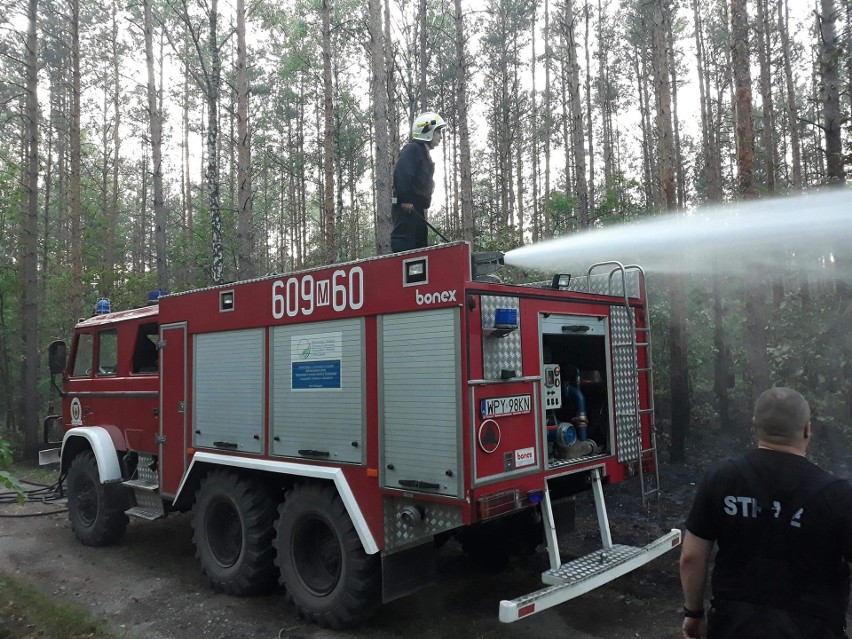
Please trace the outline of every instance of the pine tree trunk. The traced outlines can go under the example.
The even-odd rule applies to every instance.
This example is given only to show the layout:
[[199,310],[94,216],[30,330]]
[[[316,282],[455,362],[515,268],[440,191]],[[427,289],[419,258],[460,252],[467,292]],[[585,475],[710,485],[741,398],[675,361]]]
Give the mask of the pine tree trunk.
[[210,56],[210,74],[205,93],[207,108],[207,173],[206,177],[211,219],[212,241],[212,269],[211,274],[213,283],[219,285],[224,283],[224,256],[222,240],[222,222],[220,204],[220,189],[218,135],[219,131],[218,107],[221,79],[221,63],[218,42],[218,0],[211,0],[209,15],[208,52]]
[[54,230],[54,237],[51,243],[51,200],[53,184],[53,149],[54,135],[52,123],[48,121],[47,128],[47,147],[44,156],[45,167],[44,172],[44,195],[41,232],[41,247],[39,289],[40,299],[46,299],[48,284],[52,277],[54,264],[49,258],[54,252],[58,252],[59,239]]
[[678,114],[678,88],[677,67],[675,53],[674,38],[670,20],[666,20],[667,25],[666,34],[667,55],[670,73],[671,99],[671,119],[673,127],[674,161],[674,165],[677,199],[677,208],[685,207],[686,197],[685,173],[684,168],[685,163],[683,159]]
[[731,374],[730,366],[731,366],[727,334],[724,325],[724,314],[722,285],[722,275],[714,273],[712,282],[713,292],[714,342],[716,353],[714,363],[714,393],[716,397],[721,432],[730,433],[735,430],[735,424],[731,417],[730,410],[730,400],[728,390],[730,385],[729,381]]
[[22,261],[21,330],[24,360],[22,375],[24,450],[25,460],[36,460],[38,453],[38,426],[39,310],[38,287],[38,167],[39,113],[37,92],[38,86],[38,43],[37,32],[38,0],[27,0],[27,32],[25,44],[26,86],[25,109],[25,124],[26,170],[25,178],[26,202],[22,232],[20,257]]
[[132,256],[133,271],[134,275],[142,275],[145,269],[145,248],[147,241],[145,230],[147,226],[148,192],[148,160],[147,149],[143,143],[142,156],[139,161],[139,177],[141,185],[137,221],[134,227],[133,233],[134,239],[133,243]]
[[845,184],[845,174],[841,134],[843,117],[840,101],[839,61],[840,57],[839,40],[836,29],[837,11],[834,0],[821,0],[821,10],[819,15],[820,31],[820,101],[823,112],[823,128],[825,135],[826,180],[828,184],[841,186]]
[[[334,110],[333,115],[334,146],[335,188],[335,219],[334,223],[335,233],[335,262],[345,261],[345,230],[343,226],[344,205],[343,201],[344,181],[344,162],[341,145],[341,127],[340,114],[339,110]],[[339,66],[333,62],[332,68],[333,88],[333,100],[335,101],[340,94],[339,73]]]
[[255,262],[255,243],[251,165],[251,140],[249,126],[249,89],[246,68],[247,54],[246,47],[245,0],[237,0],[236,13],[237,58],[236,63],[237,125],[237,150],[238,248],[239,252],[238,265],[240,279],[250,279],[258,273]]
[[371,90],[373,105],[373,126],[375,138],[375,172],[377,225],[376,230],[376,250],[379,255],[390,254],[391,214],[391,183],[388,120],[387,71],[385,64],[385,44],[382,20],[382,8],[380,0],[368,0],[371,67],[372,71]]
[[571,132],[571,144],[574,163],[574,190],[578,203],[578,220],[580,228],[586,229],[590,224],[589,193],[586,172],[586,157],[585,142],[583,138],[583,117],[581,105],[580,78],[580,70],[577,54],[576,31],[576,14],[574,7],[573,0],[565,0],[565,17],[564,34],[566,42],[566,55],[569,89]]
[[[545,53],[544,62],[545,66],[544,113],[544,130],[548,133],[544,137],[545,174],[544,179],[544,208],[543,212],[544,222],[544,235],[547,239],[552,236],[553,231],[550,208],[551,187],[550,183],[551,161],[551,150],[550,135],[553,125],[552,119],[553,107],[553,101],[551,81],[551,72],[552,56],[550,22],[549,0],[544,0],[545,12],[544,41]],[[566,173],[568,168],[566,165]]]
[[640,113],[640,126],[642,134],[642,158],[643,180],[645,200],[644,205],[646,209],[657,202],[653,187],[654,182],[653,159],[651,150],[652,142],[652,136],[650,122],[650,100],[647,90],[647,84],[642,51],[636,50],[633,56],[633,69],[637,84]]
[[322,0],[321,10],[322,32],[322,86],[324,125],[323,135],[323,167],[324,185],[323,214],[325,225],[325,258],[327,263],[333,263],[337,255],[335,236],[334,175],[334,118],[331,58],[330,0]]
[[157,285],[160,290],[168,290],[169,284],[166,257],[166,217],[163,188],[162,159],[162,117],[157,99],[157,92],[154,68],[153,37],[153,21],[151,0],[143,0],[145,48],[147,73],[147,92],[149,123],[153,167],[153,196],[157,277]]
[[102,277],[102,287],[104,294],[108,297],[112,295],[114,282],[114,273],[116,265],[116,232],[119,216],[119,185],[121,137],[120,127],[121,121],[120,51],[118,46],[119,36],[117,13],[118,9],[117,2],[113,2],[111,8],[112,52],[112,82],[113,86],[112,103],[112,157],[111,196],[109,204],[106,209],[107,215],[107,224],[105,241],[104,262],[105,266]]
[[83,312],[83,255],[81,183],[81,83],[79,37],[79,0],[70,0],[71,14],[70,31],[71,43],[70,49],[72,84],[69,127],[70,181],[70,212],[71,282],[69,288],[69,304],[72,317],[81,317]]
[[184,197],[182,234],[184,234],[187,253],[184,273],[183,284],[187,285],[196,279],[194,265],[195,248],[192,180],[190,166],[189,109],[189,72],[186,64],[184,64],[184,78],[182,100],[182,126],[183,140],[182,149],[183,185]]
[[475,227],[474,223],[470,136],[468,118],[468,87],[467,76],[470,64],[465,44],[465,24],[461,0],[455,0],[455,36],[456,72],[455,84],[456,98],[456,113],[458,120],[455,128],[458,138],[460,173],[461,210],[463,237],[466,241],[475,242]]
[[846,1],[846,29],[845,50],[846,56],[847,94],[849,113],[852,118],[852,2]]
[[[675,155],[671,108],[672,98],[671,94],[668,43],[669,39],[670,19],[663,0],[654,0],[653,53],[654,82],[656,105],[656,132],[658,148],[658,162],[660,181],[660,200],[662,210],[671,212],[677,208],[677,201],[674,165]],[[683,277],[675,272],[669,279],[670,315],[669,319],[670,369],[670,385],[672,412],[671,417],[671,446],[670,457],[672,462],[684,461],[685,455],[685,441],[689,428],[690,414],[688,353],[686,311],[686,298]]]
[[[574,171],[571,139],[571,118],[569,89],[570,85],[568,65],[568,56],[560,55],[560,77],[559,87],[562,112],[562,124],[564,159],[564,185],[565,195],[569,197],[574,193],[573,171]],[[563,33],[562,40],[563,47],[567,46],[567,40]],[[563,232],[565,231],[566,219],[563,223]]]
[[[733,46],[732,59],[736,100],[738,186],[741,199],[756,199],[757,192],[753,182],[754,140],[752,121],[752,106],[750,64],[748,37],[748,18],[744,0],[732,0],[731,9]],[[769,386],[769,369],[766,355],[767,343],[766,327],[768,322],[768,313],[765,296],[759,275],[755,272],[758,277],[746,283],[745,293],[747,351],[752,381],[752,394],[754,398]]]
[[[510,144],[514,146],[515,160],[513,167],[516,189],[513,195],[513,209],[518,225],[514,228],[515,234],[514,243],[523,244],[524,220],[525,211],[524,206],[525,189],[524,178],[524,123],[525,119],[522,108],[519,104],[515,104],[512,109],[513,130]],[[521,91],[519,74],[520,58],[520,52],[516,36],[514,45],[513,82],[511,92],[515,95],[519,95]],[[513,220],[510,220],[510,230],[513,226]]]
[[778,155],[776,139],[776,126],[772,93],[772,83],[770,63],[771,48],[770,43],[770,24],[766,7],[767,0],[757,0],[758,14],[758,28],[756,33],[758,40],[758,55],[760,71],[760,84],[763,118],[763,126],[762,131],[766,168],[766,186],[768,194],[772,194],[776,191]]
[[591,221],[595,208],[595,179],[594,132],[592,106],[592,88],[590,54],[590,19],[591,9],[587,0],[584,7],[585,19],[585,36],[584,40],[586,71],[585,101],[586,105],[586,134],[588,138],[588,156],[589,160],[588,181],[588,214]]
[[[538,113],[536,79],[537,60],[536,55],[537,26],[536,13],[536,5],[532,6],[531,34],[531,87],[530,94],[531,100],[530,123],[531,171],[532,193],[531,234],[533,243],[538,242],[541,236],[541,225],[539,217],[538,168],[539,159],[538,154]],[[523,236],[520,242],[523,243]]]
[[[705,58],[704,35],[703,25],[699,11],[699,0],[693,0],[696,46],[696,58],[699,81],[700,112],[702,131],[702,151],[703,173],[706,184],[708,202],[721,202],[723,195],[721,181],[721,169],[715,165],[716,154],[714,152],[716,136],[713,127],[712,101],[709,94],[709,79],[708,64]],[[724,325],[724,314],[720,275],[714,272],[712,276],[714,342],[715,351],[714,368],[714,392],[720,425],[723,432],[729,432],[733,425],[730,415],[730,402],[728,393],[729,365],[728,357],[727,336]]]
[[397,108],[396,79],[394,72],[396,65],[393,52],[393,42],[391,28],[390,0],[385,0],[384,7],[384,44],[385,66],[387,77],[388,114],[389,144],[389,164],[392,168],[395,164],[401,147],[400,130],[400,116]]
[[[733,44],[732,59],[736,101],[738,186],[741,199],[756,199],[757,192],[753,182],[754,140],[752,121],[752,106],[750,64],[748,37],[748,17],[744,0],[732,0],[731,11]],[[759,274],[755,272],[756,277],[746,283],[745,294],[747,351],[752,383],[752,396],[755,397],[769,386],[769,369],[766,355],[767,343],[766,327],[768,322],[768,313],[765,296]]]
[[418,22],[419,34],[419,46],[418,50],[419,60],[418,78],[419,82],[419,103],[421,112],[428,110],[427,89],[428,61],[427,34],[427,0],[419,0]]
[[[609,93],[609,76],[608,47],[599,45],[598,58],[598,76],[597,80],[598,100],[601,107],[602,133],[602,147],[604,166],[604,194],[607,198],[613,185],[614,177],[613,127],[612,112],[612,104]],[[604,42],[604,14],[601,0],[598,0],[598,13],[599,19],[598,24],[597,39],[599,43]]]
[[738,189],[741,197],[748,199],[756,197],[757,193],[753,180],[754,150],[754,138],[752,118],[752,103],[750,61],[748,35],[749,26],[746,5],[746,0],[732,0],[731,7],[733,48],[732,66],[734,78],[736,102],[737,157],[738,173]]

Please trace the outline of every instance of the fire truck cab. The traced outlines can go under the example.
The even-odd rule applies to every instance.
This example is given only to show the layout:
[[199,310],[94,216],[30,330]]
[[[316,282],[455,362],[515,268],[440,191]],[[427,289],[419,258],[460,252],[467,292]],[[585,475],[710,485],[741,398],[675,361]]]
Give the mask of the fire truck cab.
[[[435,555],[442,541],[456,536],[473,560],[498,563],[510,554],[545,542],[550,562],[541,590],[499,603],[499,619],[509,622],[573,598],[644,564],[681,542],[678,529],[637,548],[612,543],[602,486],[637,476],[645,500],[658,491],[648,316],[642,269],[613,262],[594,265],[581,277],[556,276],[544,283],[505,285],[494,276],[501,254],[473,254],[468,243],[457,243],[165,296],[145,308],[99,314],[77,323],[67,359],[63,342],[51,345],[51,373],[62,376],[62,414],[46,418],[65,432],[59,456],[74,533],[84,545],[100,546],[120,541],[130,515],[152,520],[176,511],[192,511],[193,537],[203,572],[217,591],[237,595],[270,591],[279,581],[300,613],[323,626],[344,627],[364,621],[378,605],[410,593],[435,579]],[[556,534],[574,494],[591,491],[601,529],[601,550],[563,564]]]

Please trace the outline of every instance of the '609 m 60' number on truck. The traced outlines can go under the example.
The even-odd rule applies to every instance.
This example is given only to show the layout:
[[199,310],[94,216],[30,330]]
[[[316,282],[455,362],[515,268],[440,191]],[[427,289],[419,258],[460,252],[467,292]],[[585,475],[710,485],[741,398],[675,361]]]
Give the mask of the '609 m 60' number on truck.
[[316,308],[331,306],[337,313],[347,309],[358,310],[364,305],[364,276],[362,268],[357,266],[347,270],[335,270],[330,279],[316,280],[311,274],[274,281],[272,285],[272,315],[274,319],[281,319],[286,315],[294,318],[300,314],[310,316]]

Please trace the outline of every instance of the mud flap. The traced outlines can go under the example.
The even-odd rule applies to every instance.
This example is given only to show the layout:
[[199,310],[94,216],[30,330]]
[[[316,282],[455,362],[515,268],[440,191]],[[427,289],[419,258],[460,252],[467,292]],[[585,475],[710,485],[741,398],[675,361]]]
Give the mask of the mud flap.
[[681,541],[681,531],[673,528],[670,532],[643,547],[636,547],[613,544],[610,549],[597,551],[564,564],[554,570],[549,570],[542,573],[542,581],[550,586],[512,600],[501,600],[499,607],[499,620],[505,623],[509,623],[575,598],[630,572],[660,556],[669,550],[679,545]]
[[413,593],[437,582],[437,567],[436,560],[437,548],[430,538],[427,542],[398,552],[382,555],[382,598],[384,604]]

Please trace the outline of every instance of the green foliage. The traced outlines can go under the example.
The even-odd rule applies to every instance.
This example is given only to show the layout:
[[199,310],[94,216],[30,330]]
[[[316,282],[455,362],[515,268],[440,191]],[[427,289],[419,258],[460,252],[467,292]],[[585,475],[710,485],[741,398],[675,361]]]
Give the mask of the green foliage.
[[25,502],[26,498],[25,492],[17,478],[13,476],[6,470],[12,465],[12,452],[10,444],[5,439],[0,439],[0,487],[10,491],[17,495],[17,501],[21,504]]
[[549,200],[548,205],[551,216],[552,226],[554,236],[562,236],[579,229],[579,223],[576,212],[578,201],[576,197],[567,195],[563,192],[559,191],[552,191],[549,195]]

